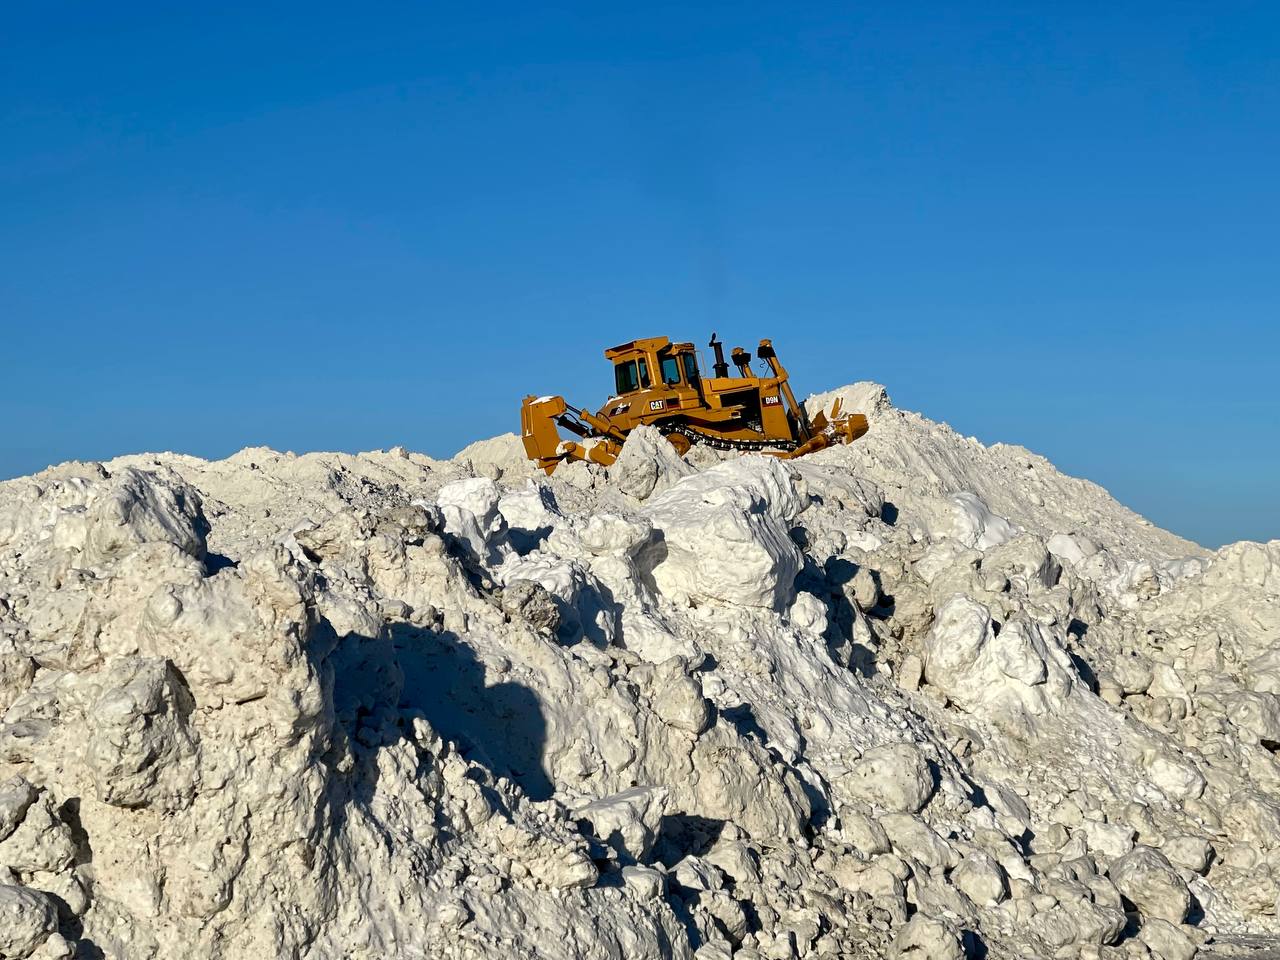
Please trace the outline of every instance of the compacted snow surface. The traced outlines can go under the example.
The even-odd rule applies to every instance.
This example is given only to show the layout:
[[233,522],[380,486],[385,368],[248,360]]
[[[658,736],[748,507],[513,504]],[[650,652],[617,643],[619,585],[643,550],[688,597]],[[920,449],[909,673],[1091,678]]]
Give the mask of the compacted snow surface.
[[446,462],[402,451],[298,456],[251,448],[217,463],[169,453],[63,465],[0,485],[0,957],[592,958],[1024,958],[1242,956],[1280,929],[1280,544],[1238,543],[1211,553],[1152,526],[1091,483],[1065,476],[1025,448],[985,445],[891,405],[879,386],[861,383],[809,400],[868,414],[872,430],[857,443],[792,462],[695,450],[684,461],[651,429],[636,431],[611,469],[573,463],[549,478],[531,469],[513,435],[478,443]]

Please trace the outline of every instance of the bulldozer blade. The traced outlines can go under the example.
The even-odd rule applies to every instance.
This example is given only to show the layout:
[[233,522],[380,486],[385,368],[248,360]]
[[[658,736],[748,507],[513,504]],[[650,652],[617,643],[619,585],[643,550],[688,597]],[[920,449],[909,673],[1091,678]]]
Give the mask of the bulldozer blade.
[[830,411],[819,410],[812,419],[811,424],[814,434],[826,432],[832,425],[840,422],[841,418],[842,400],[837,396]]
[[830,422],[822,433],[817,433],[809,440],[792,450],[773,454],[784,459],[794,459],[808,455],[832,446],[849,444],[866,434],[870,425],[863,414],[851,414]]
[[865,435],[869,429],[869,422],[864,414],[850,414],[835,422],[835,428],[844,438],[843,443],[851,443]]
[[[619,454],[623,437],[591,435],[590,430],[618,434],[608,422],[588,413],[569,406],[562,396],[538,397],[528,396],[523,402],[521,415],[522,429],[522,440],[527,456],[549,475],[563,461],[586,460],[606,466],[612,464]],[[557,425],[563,424],[578,431],[583,438],[581,442],[569,440],[561,441]],[[578,418],[566,416],[571,412]]]

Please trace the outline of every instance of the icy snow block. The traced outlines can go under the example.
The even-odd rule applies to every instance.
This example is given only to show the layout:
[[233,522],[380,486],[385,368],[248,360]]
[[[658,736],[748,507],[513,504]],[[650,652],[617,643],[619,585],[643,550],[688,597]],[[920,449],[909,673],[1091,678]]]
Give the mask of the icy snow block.
[[93,776],[98,800],[119,807],[145,807],[155,805],[168,811],[185,806],[194,791],[192,758],[197,748],[188,720],[195,705],[187,689],[169,662],[159,658],[124,658],[114,661],[103,674],[104,689],[93,708],[89,736],[84,751],[84,764]]
[[642,861],[649,856],[663,817],[667,810],[669,788],[662,786],[643,786],[631,788],[609,796],[591,801],[573,811],[574,819],[589,821],[596,836],[606,842],[630,862]]
[[889,956],[895,960],[963,960],[965,953],[959,934],[953,926],[946,921],[929,917],[922,913],[918,913],[898,930],[890,946]]
[[170,470],[144,471],[126,467],[112,477],[108,485],[90,501],[85,513],[83,560],[93,566],[120,560],[143,543],[168,542],[196,559],[204,559],[206,548],[206,535],[209,529],[198,492]]
[[[538,552],[525,557],[512,557],[494,572],[497,580],[507,591],[515,588],[516,593],[509,597],[504,594],[504,606],[510,601],[516,604],[522,617],[537,629],[549,627],[566,639],[579,634],[598,647],[611,645],[616,638],[618,614],[614,604],[606,596],[607,592],[596,577],[583,564]],[[544,613],[538,613],[517,595],[526,588],[516,586],[523,581],[538,585],[553,604],[559,615],[559,620],[553,628]],[[540,597],[535,607],[543,604]],[[508,608],[507,613],[517,612]]]
[[1147,846],[1137,846],[1128,854],[1112,863],[1109,872],[1111,879],[1122,895],[1136,906],[1145,918],[1159,918],[1174,924],[1181,924],[1190,910],[1190,894],[1186,883],[1161,852]]
[[913,743],[881,744],[869,749],[855,765],[843,786],[851,795],[890,812],[916,813],[925,807],[934,791],[934,780],[926,759]]
[[650,501],[645,511],[656,532],[638,559],[641,568],[650,573],[660,593],[678,603],[718,602],[784,611],[794,596],[794,580],[802,565],[802,555],[788,532],[809,498],[797,485],[795,472],[780,461],[760,456],[730,461],[683,480]]
[[52,901],[45,894],[25,887],[8,884],[0,884],[0,958],[28,958],[57,930],[57,911]]
[[499,508],[500,492],[493,480],[482,476],[452,482],[440,488],[436,499],[443,516],[445,530],[467,546],[478,560],[495,563],[500,557],[506,534],[506,522]]
[[671,444],[655,427],[643,425],[634,429],[628,436],[616,461],[608,470],[608,474],[620,490],[632,497],[642,501],[670,487],[674,482],[693,473],[695,469],[682,459]]
[[952,495],[951,500],[953,506],[951,536],[968,546],[984,551],[1009,541],[1018,533],[1018,528],[1005,518],[993,513],[982,499],[972,492],[965,491]]

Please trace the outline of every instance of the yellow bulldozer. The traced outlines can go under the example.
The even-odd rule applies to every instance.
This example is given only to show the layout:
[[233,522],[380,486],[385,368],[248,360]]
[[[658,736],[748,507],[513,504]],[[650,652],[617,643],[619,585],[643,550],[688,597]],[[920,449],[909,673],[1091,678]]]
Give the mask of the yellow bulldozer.
[[[629,432],[640,425],[654,425],[682,456],[697,442],[718,449],[760,452],[789,459],[859,438],[869,429],[863,414],[841,414],[839,401],[831,411],[808,416],[791,391],[787,374],[768,339],[761,339],[755,354],[768,372],[758,376],[752,368],[752,354],[736,346],[729,355],[739,374],[731,378],[722,345],[713,332],[709,346],[714,352],[713,376],[703,377],[693,343],[673,343],[666,337],[637,339],[604,351],[614,368],[616,392],[595,414],[569,405],[562,396],[525,397],[521,412],[522,439],[527,455],[550,475],[562,461],[585,460],[608,466],[615,461]],[[562,441],[558,427],[577,437]]]

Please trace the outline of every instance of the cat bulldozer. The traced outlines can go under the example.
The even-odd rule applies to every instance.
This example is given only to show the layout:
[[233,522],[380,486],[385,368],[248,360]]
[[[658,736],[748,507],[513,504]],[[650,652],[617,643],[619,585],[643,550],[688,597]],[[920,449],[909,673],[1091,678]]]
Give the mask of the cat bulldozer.
[[[831,411],[809,416],[792,394],[787,374],[768,339],[761,339],[755,354],[765,369],[758,375],[752,368],[752,354],[736,346],[729,356],[739,375],[730,376],[722,345],[713,332],[709,345],[715,358],[711,377],[703,376],[693,343],[672,343],[666,336],[635,340],[604,351],[614,370],[616,393],[595,413],[569,405],[562,396],[525,397],[521,412],[522,439],[527,455],[550,475],[561,462],[583,460],[607,466],[615,461],[629,432],[640,425],[654,425],[682,457],[696,443],[718,449],[759,452],[788,459],[852,441],[865,434],[869,426],[863,414],[842,414],[838,400]],[[575,439],[562,440],[559,429],[563,428]]]

